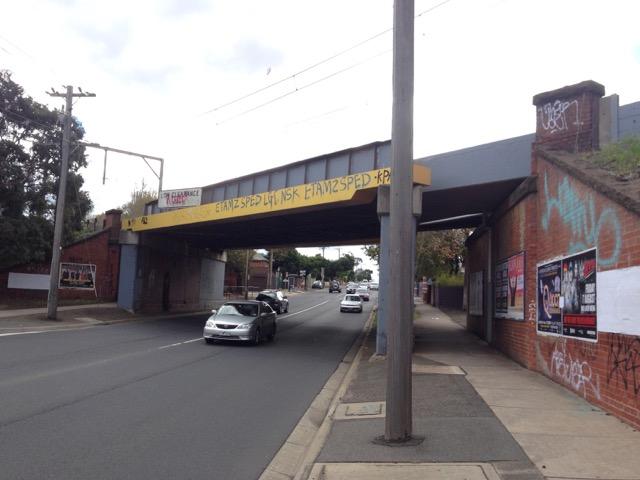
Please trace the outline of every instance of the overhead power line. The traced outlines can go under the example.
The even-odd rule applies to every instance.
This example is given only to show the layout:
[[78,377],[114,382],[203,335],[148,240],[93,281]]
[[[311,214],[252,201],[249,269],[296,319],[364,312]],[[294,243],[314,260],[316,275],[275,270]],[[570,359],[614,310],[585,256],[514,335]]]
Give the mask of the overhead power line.
[[[286,81],[293,79],[298,76],[316,68],[321,65],[328,62],[353,50],[390,32],[394,29],[391,27],[353,45],[341,51],[315,63],[289,76],[231,100],[201,113],[200,117],[220,110],[251,97],[257,94],[265,91]],[[433,6],[418,13],[414,18],[418,18],[452,1],[453,0],[445,0]],[[329,78],[333,75],[324,78]]]

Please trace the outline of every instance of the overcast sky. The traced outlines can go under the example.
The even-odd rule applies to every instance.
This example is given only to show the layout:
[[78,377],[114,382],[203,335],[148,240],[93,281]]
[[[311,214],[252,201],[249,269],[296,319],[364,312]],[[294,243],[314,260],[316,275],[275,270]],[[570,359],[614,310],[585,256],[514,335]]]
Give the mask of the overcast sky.
[[[165,158],[164,188],[200,186],[350,147],[390,138],[392,0],[252,0],[108,0],[5,0],[0,17],[0,67],[10,69],[29,95],[54,107],[63,101],[47,97],[43,91],[69,84],[97,94],[96,98],[78,99],[73,112],[85,126],[87,141]],[[416,47],[414,151],[416,158],[533,132],[536,123],[532,95],[591,78],[605,85],[608,94],[618,92],[622,104],[640,100],[640,31],[637,27],[640,1],[623,0],[415,0],[416,20]],[[109,154],[106,185],[102,186],[102,151],[89,151],[89,166],[83,174],[97,213],[123,204],[137,185],[158,183],[141,159]],[[225,107],[231,101],[280,81],[277,85]],[[307,68],[348,49],[345,53],[312,69]]]

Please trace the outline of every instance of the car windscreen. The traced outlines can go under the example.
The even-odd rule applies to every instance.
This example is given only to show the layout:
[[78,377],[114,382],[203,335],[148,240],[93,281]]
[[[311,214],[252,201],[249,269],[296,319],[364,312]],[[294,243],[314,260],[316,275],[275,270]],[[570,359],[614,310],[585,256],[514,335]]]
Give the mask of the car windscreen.
[[346,301],[360,301],[360,297],[356,295],[347,295],[345,298]]
[[258,306],[254,304],[225,304],[218,310],[218,315],[233,315],[255,317],[258,315]]
[[271,293],[261,293],[255,298],[260,301],[265,301],[272,300],[275,298],[275,294]]

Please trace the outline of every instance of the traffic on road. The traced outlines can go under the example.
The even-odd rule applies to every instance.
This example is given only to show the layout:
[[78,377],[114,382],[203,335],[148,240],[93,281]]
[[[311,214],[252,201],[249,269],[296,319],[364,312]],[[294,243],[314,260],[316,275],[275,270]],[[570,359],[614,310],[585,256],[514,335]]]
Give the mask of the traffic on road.
[[326,288],[288,295],[289,306],[279,315],[265,302],[235,302],[235,313],[220,307],[211,323],[246,325],[247,342],[221,340],[209,345],[205,339],[210,315],[186,315],[175,318],[25,335],[0,336],[0,478],[107,479],[119,478],[194,479],[206,478],[247,479],[259,477],[362,330],[374,302],[364,302],[362,316],[339,312],[344,295],[329,294]]

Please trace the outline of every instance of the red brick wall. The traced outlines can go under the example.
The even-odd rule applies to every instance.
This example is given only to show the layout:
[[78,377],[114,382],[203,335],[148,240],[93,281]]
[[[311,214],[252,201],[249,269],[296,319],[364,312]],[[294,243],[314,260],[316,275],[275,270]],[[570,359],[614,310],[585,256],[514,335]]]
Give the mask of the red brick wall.
[[[112,230],[106,230],[98,234],[63,248],[61,256],[61,262],[96,264],[96,292],[71,289],[59,289],[59,299],[84,299],[89,300],[97,298],[104,301],[116,301],[117,295],[120,254],[120,248],[117,243],[109,242]],[[13,305],[23,300],[37,300],[46,301],[48,294],[47,290],[35,290],[7,289],[8,272],[48,274],[50,269],[50,263],[42,264],[23,265],[14,267],[0,273],[0,299],[8,299]]]
[[536,259],[536,200],[535,195],[528,195],[509,209],[495,222],[493,230],[494,242],[494,249],[493,256],[495,264],[521,252],[525,253],[525,282],[523,319],[493,318],[493,339],[492,344],[519,363],[530,368],[535,365],[535,353],[532,340],[535,335],[536,322],[535,311]]
[[[539,156],[537,160],[539,225],[538,230],[538,257],[540,262],[586,249],[596,247],[598,259],[597,272],[626,268],[640,265],[640,218],[628,210],[573,177],[557,166]],[[631,424],[640,428],[640,337],[604,332],[599,325],[598,339],[596,343],[561,337],[536,335],[536,368],[550,377]],[[534,291],[535,283],[530,287]]]

